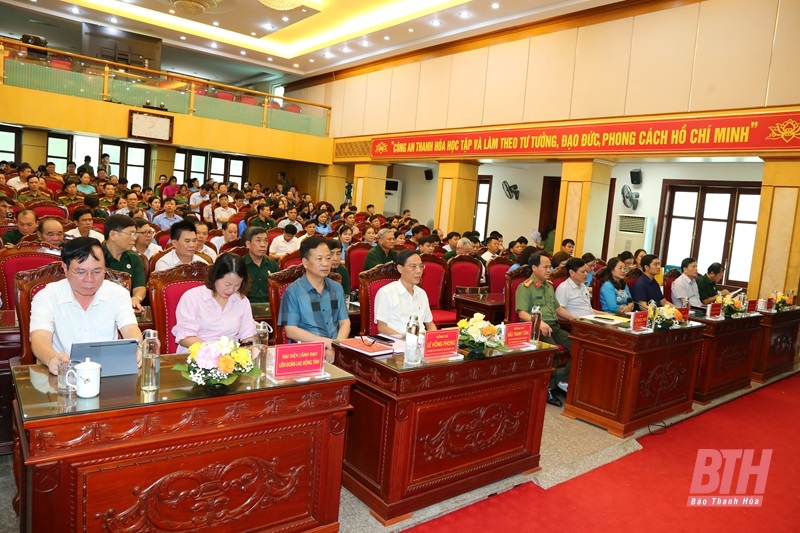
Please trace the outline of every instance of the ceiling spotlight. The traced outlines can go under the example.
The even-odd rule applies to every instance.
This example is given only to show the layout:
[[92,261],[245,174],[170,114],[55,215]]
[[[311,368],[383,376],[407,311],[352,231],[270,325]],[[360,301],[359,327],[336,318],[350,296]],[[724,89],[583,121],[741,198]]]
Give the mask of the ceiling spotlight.
[[364,47],[368,47],[370,45],[369,41],[365,40],[362,40],[360,43],[360,45]]
[[215,26],[219,26],[219,22],[218,21],[214,21],[211,23]]
[[310,59],[309,60],[310,63],[314,63],[316,61],[312,58]]
[[187,39],[186,36],[180,36],[181,41],[182,40],[186,40]]
[[118,23],[118,19],[116,17],[112,17],[108,20],[113,24],[117,24]]
[[441,21],[437,20],[439,19],[435,19],[430,22],[434,27],[438,27],[441,26]]
[[171,9],[169,11],[170,14],[175,14],[175,10]]
[[409,28],[408,30],[411,34],[412,32],[413,34],[414,30],[413,28]]
[[251,34],[250,32],[251,36],[256,36],[256,32],[251,32]]
[[390,41],[390,36],[387,35],[383,37],[383,39],[388,41],[389,39]]
[[465,19],[469,18],[472,15],[467,11],[460,11],[458,15],[460,18]]
[[283,16],[282,19],[284,22],[288,22],[290,20],[288,16]]
[[352,52],[350,51],[352,50],[347,47],[343,47],[340,49],[343,53],[347,53]]
[[294,64],[293,65],[294,68],[299,68],[300,65],[296,63]]
[[76,14],[80,14],[80,11],[78,7],[73,7],[69,10],[73,13]]
[[267,61],[272,62],[273,60],[273,58],[271,57],[267,57]]
[[499,9],[500,5],[499,3],[495,2],[491,4],[491,7],[494,9]]
[[323,55],[324,58],[333,58],[334,56],[333,54],[329,52],[325,52]]
[[246,51],[245,50],[241,50],[240,53],[240,54],[244,56],[246,55]]
[[213,42],[210,44],[211,48],[217,49],[218,47],[217,43]]
[[274,28],[275,27],[271,24],[266,24],[265,23],[264,28],[268,30],[273,30]]

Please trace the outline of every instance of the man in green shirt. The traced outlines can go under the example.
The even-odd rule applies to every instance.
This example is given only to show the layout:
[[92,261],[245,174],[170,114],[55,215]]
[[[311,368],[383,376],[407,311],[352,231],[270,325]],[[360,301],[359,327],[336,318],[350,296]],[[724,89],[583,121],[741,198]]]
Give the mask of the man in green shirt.
[[376,266],[381,265],[394,260],[398,253],[393,249],[394,245],[394,231],[390,228],[383,228],[377,235],[377,244],[367,253],[364,267],[364,271],[368,270]]
[[38,216],[34,211],[25,209],[20,211],[17,215],[17,227],[3,234],[2,237],[3,242],[8,249],[18,244],[23,237],[33,234],[37,230],[38,222]]
[[[706,305],[714,302],[718,293],[716,283],[723,280],[724,274],[724,268],[720,263],[715,262],[708,267],[706,275],[698,276],[696,280],[699,297],[703,304]],[[728,294],[728,291],[723,289],[721,293],[723,296]]]
[[131,298],[131,304],[136,312],[143,312],[141,304],[146,295],[146,282],[144,266],[139,254],[130,250],[136,236],[136,225],[134,220],[126,215],[111,215],[105,220],[104,231],[105,241],[102,246],[107,268],[130,274],[132,283]]
[[[563,346],[569,354],[571,350],[571,341],[567,332],[558,325],[558,318],[572,320],[577,318],[559,304],[555,296],[553,285],[547,281],[550,275],[551,260],[545,255],[538,253],[530,257],[529,264],[532,269],[532,276],[517,287],[516,294],[516,310],[521,320],[529,322],[533,320],[532,312],[534,307],[538,307],[541,313],[541,319],[539,327],[539,337],[542,341]],[[554,395],[559,388],[566,393],[571,360],[564,367],[556,369],[551,377],[547,403],[557,406],[561,406],[563,402]]]
[[278,264],[267,256],[268,244],[267,232],[264,228],[251,226],[246,229],[243,236],[248,252],[243,258],[247,268],[250,286],[247,296],[251,303],[268,303],[268,275],[279,270]]
[[37,176],[32,174],[27,178],[28,191],[21,193],[17,199],[21,202],[26,202],[39,199],[52,200],[51,196],[41,190],[41,188],[44,184],[44,180],[40,180]]
[[276,227],[276,224],[275,220],[269,217],[270,212],[270,208],[265,204],[261,204],[258,208],[258,212],[257,216],[250,221],[249,226],[254,227],[258,227],[262,228],[266,230],[271,229]]
[[342,256],[341,252],[342,244],[338,239],[329,239],[327,240],[331,253],[331,271],[335,272],[341,275],[342,279],[342,285],[346,296],[351,292],[351,280],[350,275],[344,264],[342,264]]

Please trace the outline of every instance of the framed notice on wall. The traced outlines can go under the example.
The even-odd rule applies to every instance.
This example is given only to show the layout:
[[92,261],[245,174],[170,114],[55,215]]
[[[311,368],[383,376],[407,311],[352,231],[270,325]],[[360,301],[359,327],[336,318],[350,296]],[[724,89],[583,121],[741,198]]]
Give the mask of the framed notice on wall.
[[172,143],[173,123],[173,117],[169,116],[159,115],[131,110],[129,120],[129,137],[142,139],[162,141]]

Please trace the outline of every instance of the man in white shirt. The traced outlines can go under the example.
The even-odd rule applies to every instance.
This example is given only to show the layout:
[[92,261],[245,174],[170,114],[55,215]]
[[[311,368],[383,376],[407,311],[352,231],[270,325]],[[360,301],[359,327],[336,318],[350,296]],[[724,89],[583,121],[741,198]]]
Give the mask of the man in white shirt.
[[223,229],[223,223],[228,222],[232,216],[238,212],[234,208],[229,205],[228,195],[219,194],[219,198],[220,206],[213,210],[218,229]]
[[295,226],[298,232],[303,231],[303,226],[297,219],[297,209],[293,207],[288,209],[286,213],[287,218],[279,222],[277,227],[281,228],[285,228],[287,225],[291,225]]
[[486,244],[487,248],[487,251],[483,253],[481,257],[485,262],[489,262],[493,259],[495,259],[502,250],[502,245],[497,237],[490,236],[487,240]]
[[672,283],[671,292],[671,299],[673,304],[682,308],[684,299],[690,307],[703,307],[703,303],[700,298],[696,280],[698,273],[697,260],[690,257],[683,260],[681,264],[682,274]]
[[47,366],[51,374],[57,374],[59,363],[70,360],[71,345],[78,342],[107,341],[116,339],[118,330],[125,339],[139,338],[141,334],[126,288],[104,279],[106,268],[102,249],[94,239],[80,237],[65,244],[62,253],[66,279],[49,284],[33,297],[31,309],[30,336],[33,352],[37,359]]
[[209,241],[216,247],[217,251],[221,250],[222,246],[230,242],[238,240],[238,226],[233,222],[223,222],[222,225],[223,235],[221,236],[214,237]]
[[274,238],[269,248],[269,258],[275,261],[279,261],[283,256],[299,249],[301,244],[299,240],[295,238],[298,229],[294,225],[289,225],[284,228],[284,233],[281,237]]
[[196,247],[199,252],[204,253],[210,257],[212,261],[216,261],[218,253],[207,244],[209,232],[209,224],[204,221],[195,221],[194,224],[196,229],[197,243]]
[[455,251],[458,242],[461,238],[461,234],[457,232],[449,232],[446,237],[447,243],[442,247],[447,251],[445,252]]
[[114,214],[118,214],[129,215],[136,209],[138,201],[138,195],[133,191],[127,191],[125,194],[126,202],[126,206],[119,209],[114,212]]
[[18,166],[18,176],[7,180],[6,185],[13,187],[18,191],[26,187],[27,187],[27,178],[31,175],[33,171],[31,166],[27,163],[23,163]]
[[76,208],[71,219],[76,222],[77,227],[66,232],[65,236],[69,238],[86,237],[91,237],[96,239],[102,243],[104,240],[104,235],[94,229],[92,212],[89,208],[84,207]]
[[588,269],[585,262],[580,258],[573,258],[567,261],[566,266],[569,276],[569,278],[562,282],[555,291],[555,295],[557,302],[574,316],[584,316],[596,314],[591,305],[591,301],[588,289],[585,284],[588,274]]
[[186,220],[174,224],[170,229],[170,235],[173,248],[170,252],[161,257],[157,262],[154,271],[161,271],[170,269],[180,265],[195,262],[207,263],[207,261],[195,254],[197,244],[196,231],[195,227],[192,221]]
[[195,192],[190,196],[189,201],[189,205],[190,209],[196,213],[200,214],[200,205],[204,202],[209,201],[209,194],[213,189],[213,185],[210,183],[206,183],[201,187],[199,191]]
[[316,234],[316,222],[311,218],[306,220],[304,224],[304,229],[303,234],[297,237],[298,240],[301,241]]
[[375,310],[374,314],[379,333],[389,335],[403,335],[410,316],[417,316],[420,323],[424,324],[425,331],[432,331],[437,329],[434,323],[427,296],[424,290],[418,287],[423,273],[424,267],[419,253],[414,250],[402,250],[397,255],[394,260],[397,269],[401,276],[399,280],[393,282],[381,288],[375,296]]

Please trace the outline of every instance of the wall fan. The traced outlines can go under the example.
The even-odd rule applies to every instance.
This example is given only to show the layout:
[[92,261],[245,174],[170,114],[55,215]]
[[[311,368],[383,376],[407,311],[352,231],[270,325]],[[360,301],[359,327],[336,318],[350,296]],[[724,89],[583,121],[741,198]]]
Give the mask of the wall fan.
[[502,181],[502,185],[505,195],[506,193],[507,198],[512,199],[519,200],[519,190],[517,184],[511,185],[506,181]]
[[623,202],[626,207],[630,208],[635,211],[637,208],[639,200],[639,193],[632,191],[631,187],[627,185],[623,185],[621,192],[623,198]]

